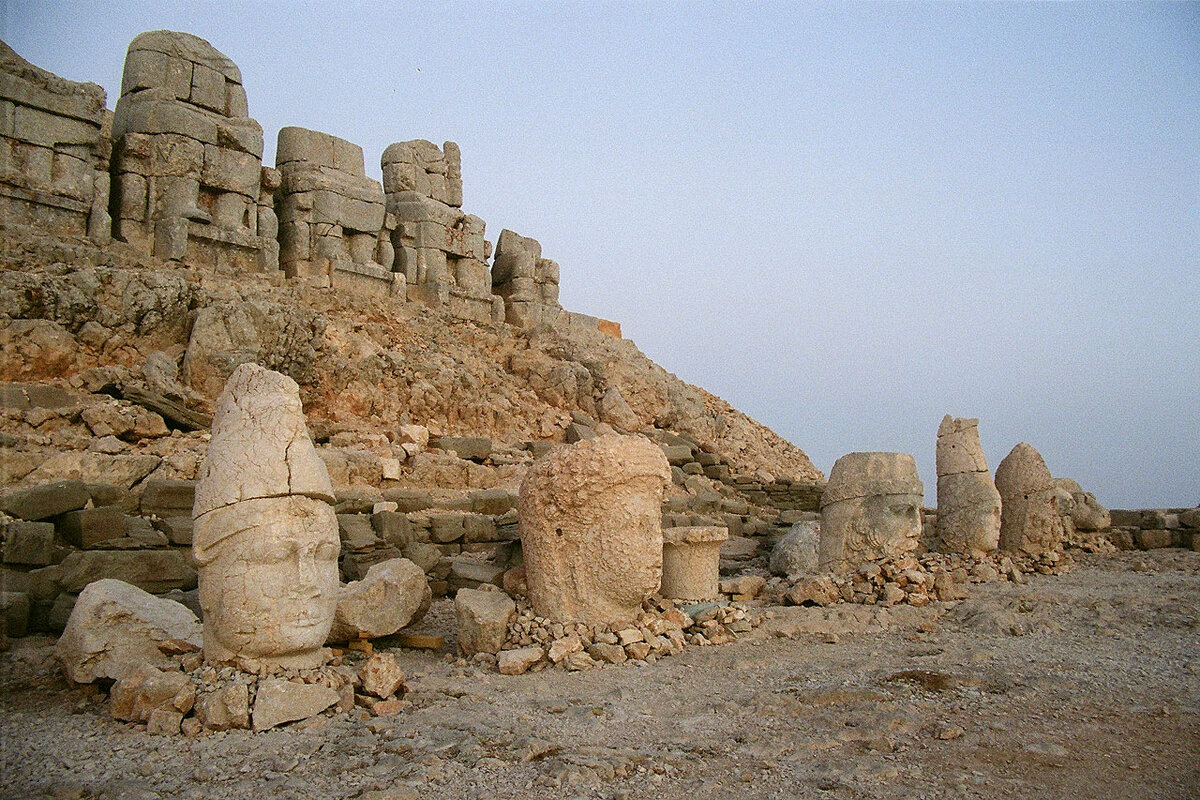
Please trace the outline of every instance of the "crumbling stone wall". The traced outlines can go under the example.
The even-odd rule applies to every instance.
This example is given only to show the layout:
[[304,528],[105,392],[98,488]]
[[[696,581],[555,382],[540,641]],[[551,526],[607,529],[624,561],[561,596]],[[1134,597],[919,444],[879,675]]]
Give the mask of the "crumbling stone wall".
[[103,243],[110,237],[108,164],[110,152],[107,130],[110,124],[104,89],[95,84],[69,81],[30,64],[0,41],[0,220],[35,226],[44,231],[69,236],[88,235]]
[[479,321],[503,322],[503,303],[493,296],[487,259],[491,256],[491,245],[484,238],[485,222],[478,216],[462,213],[461,153],[455,142],[445,142],[442,149],[425,139],[394,143],[384,151],[381,162],[388,212],[396,217],[397,223],[392,238],[398,270],[405,274],[410,298],[434,307],[445,307],[456,316]]
[[117,237],[154,256],[191,265],[238,271],[275,271],[278,257],[268,189],[278,181],[262,170],[263,135],[260,125],[248,115],[247,99],[238,66],[200,37],[172,31],[152,31],[137,36],[129,46],[113,124],[116,230]]
[[400,280],[392,270],[395,261],[390,232],[396,223],[385,213],[384,196],[380,183],[366,177],[363,151],[359,146],[329,134],[297,127],[286,127],[279,131],[276,161],[282,180],[277,205],[280,224],[281,264],[288,278],[309,279],[319,285],[387,294],[393,290],[393,283]]

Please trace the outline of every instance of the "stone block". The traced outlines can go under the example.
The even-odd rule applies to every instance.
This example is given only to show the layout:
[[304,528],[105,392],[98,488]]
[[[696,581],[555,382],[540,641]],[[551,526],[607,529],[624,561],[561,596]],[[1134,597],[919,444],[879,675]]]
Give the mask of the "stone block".
[[59,566],[58,582],[66,592],[78,593],[91,583],[107,578],[113,578],[133,585],[150,593],[160,593],[175,589],[191,589],[197,586],[197,574],[182,553],[172,550],[109,551],[92,550],[72,553]]
[[499,540],[497,527],[491,516],[476,514],[470,514],[463,517],[464,536],[462,541],[467,544],[494,542]]
[[49,148],[65,145],[76,145],[97,146],[100,141],[100,128],[98,124],[74,119],[18,104],[13,111],[13,138],[42,147]]
[[190,61],[169,56],[165,53],[149,50],[130,50],[125,59],[121,85],[121,95],[147,89],[165,89],[178,100],[187,100],[191,94],[192,78],[192,65]]
[[336,703],[339,697],[336,691],[325,686],[314,684],[292,683],[284,679],[273,678],[259,682],[251,722],[255,731],[263,731],[287,722],[305,719],[315,716]]
[[1134,539],[1138,547],[1145,550],[1165,548],[1173,546],[1174,542],[1171,530],[1163,529],[1139,529],[1134,535]]
[[489,457],[492,451],[492,443],[489,438],[481,437],[441,437],[430,441],[430,446],[447,451],[455,453],[459,458],[476,461],[482,461]]
[[57,519],[56,528],[65,540],[76,547],[92,548],[104,542],[124,537],[129,529],[128,518],[118,508],[109,506],[85,509],[65,513]]
[[200,172],[200,180],[204,185],[256,199],[258,193],[261,168],[260,159],[250,153],[212,145],[204,146],[203,166]]
[[384,541],[396,547],[401,547],[416,540],[407,515],[398,511],[381,511],[371,514],[370,523],[377,536]]
[[440,544],[447,544],[461,540],[465,533],[463,514],[450,514],[439,514],[431,516],[429,529],[432,542]]
[[217,71],[201,64],[193,64],[189,101],[193,104],[221,114],[226,114],[227,95],[224,75]]
[[143,514],[152,514],[162,517],[166,517],[186,514],[190,516],[195,501],[195,480],[157,479],[152,478],[145,481],[143,493],[140,502],[140,509]]
[[11,516],[30,521],[41,520],[71,511],[83,508],[91,498],[85,484],[78,480],[64,480],[39,485],[28,489],[14,491],[5,496],[2,505],[3,511]]
[[495,515],[501,515],[516,508],[518,498],[517,494],[503,489],[494,488],[473,491],[470,495],[470,510],[477,514]]
[[3,562],[7,564],[19,564],[35,566],[43,566],[51,564],[54,556],[54,524],[47,522],[30,522],[13,520],[4,525]]
[[340,588],[334,621],[327,642],[341,642],[361,638],[375,638],[392,634],[420,619],[428,608],[431,596],[424,570],[420,566],[405,558],[396,558],[372,565],[362,580],[349,583]]
[[369,517],[361,514],[338,514],[337,518],[340,536],[344,547],[350,550],[355,551],[368,549],[374,546],[378,540]]
[[22,592],[0,591],[0,617],[5,623],[5,635],[16,638],[25,636],[28,629],[31,605],[28,595]]
[[215,119],[198,110],[177,102],[172,98],[167,98],[158,92],[150,91],[121,96],[117,103],[113,125],[113,139],[118,140],[127,133],[132,132],[148,134],[180,134],[206,144],[219,144],[217,123]]
[[515,603],[508,595],[497,591],[480,591],[469,589],[460,589],[456,595],[455,608],[459,651],[466,657],[478,653],[498,653],[503,646],[508,623],[516,612]]

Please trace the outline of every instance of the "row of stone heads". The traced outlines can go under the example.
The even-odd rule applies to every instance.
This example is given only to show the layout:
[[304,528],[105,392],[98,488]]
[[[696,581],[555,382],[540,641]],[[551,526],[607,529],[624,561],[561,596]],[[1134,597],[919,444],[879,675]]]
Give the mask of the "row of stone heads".
[[[978,420],[946,416],[939,428],[936,454],[937,476],[937,508],[932,545],[940,552],[981,558],[999,550],[1036,556],[1060,550],[1071,534],[1077,531],[1099,531],[1111,525],[1110,513],[1072,480],[1054,478],[1036,448],[1021,442],[998,464],[994,480],[988,469],[979,437]],[[911,454],[884,452],[856,452],[841,457],[832,468],[826,490],[821,497],[820,564],[823,570],[838,572],[868,562],[901,555],[916,550],[922,538],[924,489]]]
[[365,277],[390,282],[402,274],[407,285],[455,288],[466,297],[558,305],[558,266],[543,257],[537,241],[505,230],[497,240],[495,269],[484,263],[493,256],[482,218],[462,212],[461,152],[456,144],[416,140],[393,143],[381,154],[382,184],[366,176],[363,148],[331,134],[290,126],[278,131],[275,168],[263,165],[263,128],[251,117],[240,71],[234,62],[203,39],[184,33],[154,30],[140,35],[129,45],[116,112],[108,113],[100,86],[70,82],[26,62],[6,46],[0,48],[0,110],[7,121],[0,130],[12,154],[0,171],[0,220],[36,225],[47,231],[104,240],[113,235],[148,254],[198,267],[209,266],[235,271],[284,271],[290,278],[323,278],[331,285],[336,271],[351,285]]

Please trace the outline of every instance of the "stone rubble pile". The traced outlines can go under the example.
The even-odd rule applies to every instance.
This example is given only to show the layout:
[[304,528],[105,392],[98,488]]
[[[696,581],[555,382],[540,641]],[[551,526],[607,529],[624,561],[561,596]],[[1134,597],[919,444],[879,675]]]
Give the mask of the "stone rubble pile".
[[642,603],[641,612],[630,622],[611,624],[561,623],[539,616],[525,598],[518,598],[512,620],[507,627],[501,649],[496,654],[476,653],[472,660],[478,664],[496,668],[503,674],[517,675],[553,667],[576,671],[632,662],[654,663],[661,658],[677,654],[688,646],[705,646],[730,643],[762,622],[760,615],[743,604],[724,601],[690,604],[654,596]]

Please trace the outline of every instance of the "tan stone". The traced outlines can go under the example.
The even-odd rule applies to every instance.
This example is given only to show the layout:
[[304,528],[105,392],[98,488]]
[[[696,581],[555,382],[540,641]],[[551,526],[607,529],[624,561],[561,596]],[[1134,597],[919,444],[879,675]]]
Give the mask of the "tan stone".
[[920,510],[923,504],[923,490],[913,458],[908,454],[880,452],[858,452],[840,457],[831,471],[828,486],[821,499],[821,530],[819,546],[819,565],[821,570],[839,572],[851,570],[863,563],[910,552],[916,548],[921,532]]
[[397,695],[405,689],[404,674],[397,663],[394,655],[387,653],[376,653],[360,669],[359,674],[364,692],[382,699],[386,699]]
[[633,619],[640,610],[642,601],[659,588],[662,572],[661,500],[665,486],[670,483],[670,468],[660,448],[644,439],[610,434],[551,451],[530,468],[521,486],[518,509],[530,602],[539,615],[556,620],[605,624]]
[[811,574],[818,570],[818,551],[820,535],[820,520],[799,520],[789,530],[776,544],[772,550],[769,561],[769,567],[772,574],[783,576]]
[[363,579],[340,587],[334,620],[327,641],[339,642],[357,638],[374,638],[390,635],[419,619],[429,607],[431,594],[425,573],[420,566],[405,558],[393,559],[372,565]]
[[250,711],[248,685],[237,682],[228,684],[215,691],[197,697],[195,707],[196,717],[207,729],[214,730],[245,729],[250,727]]
[[1037,555],[1061,549],[1065,534],[1063,519],[1056,505],[1057,489],[1051,474],[1040,454],[1028,443],[1018,443],[996,469],[995,483],[1003,502],[999,549]]
[[499,671],[506,675],[519,675],[525,673],[531,667],[545,657],[545,652],[541,647],[534,645],[517,649],[500,651],[498,657]]
[[172,663],[158,645],[171,640],[182,640],[198,648],[202,641],[200,622],[192,612],[180,603],[153,596],[129,584],[113,579],[103,579],[90,584],[83,590],[71,611],[65,630],[55,646],[54,655],[68,678],[78,683],[89,683],[99,679],[116,679],[144,664],[166,666]]
[[1070,514],[1075,529],[1084,532],[1093,532],[1105,530],[1111,526],[1112,522],[1110,513],[1107,508],[1100,504],[1093,493],[1084,491],[1076,481],[1066,478],[1056,479],[1056,484],[1059,488],[1064,489],[1072,495],[1073,505]]
[[1000,495],[992,482],[978,434],[978,419],[953,418],[947,414],[939,427],[937,443],[937,471],[938,513],[936,525],[938,551],[978,557],[995,551],[999,540],[1001,509]]
[[710,599],[717,596],[718,591],[721,545],[728,537],[728,528],[722,527],[689,526],[663,529],[663,562],[660,594],[665,598],[697,600]]
[[468,656],[477,653],[498,653],[503,646],[508,623],[516,613],[515,602],[504,592],[460,589],[455,598],[458,645],[461,653]]
[[288,377],[245,363],[235,370],[217,403],[209,448],[196,490],[193,554],[200,568],[200,603],[205,612],[204,649],[206,660],[237,663],[250,671],[266,666],[308,668],[321,664],[329,653],[323,648],[336,611],[338,581],[337,562],[340,546],[336,516],[330,504],[333,492],[323,462],[317,457],[306,431],[297,385]]
[[127,673],[115,682],[110,692],[110,713],[115,719],[139,722],[147,722],[155,710],[166,709],[183,715],[191,711],[195,700],[195,688],[188,676],[176,669],[164,671],[148,664],[144,664]]
[[306,719],[320,713],[336,703],[340,697],[336,691],[323,685],[296,683],[276,678],[259,682],[252,714],[252,726],[255,731],[262,731],[287,722]]

